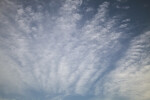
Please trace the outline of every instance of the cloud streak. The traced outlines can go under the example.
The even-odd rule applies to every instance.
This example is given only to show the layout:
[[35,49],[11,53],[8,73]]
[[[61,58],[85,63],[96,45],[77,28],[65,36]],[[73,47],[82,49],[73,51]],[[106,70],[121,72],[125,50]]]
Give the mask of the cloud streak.
[[[149,31],[135,37],[127,44],[123,44],[121,41],[125,33],[120,31],[126,27],[130,23],[130,19],[123,19],[121,24],[115,15],[112,19],[109,16],[110,2],[104,2],[99,5],[91,19],[84,19],[84,14],[81,13],[83,2],[82,0],[69,0],[61,1],[55,13],[52,13],[52,9],[44,9],[53,6],[52,4],[57,5],[57,1],[51,1],[42,5],[40,1],[33,1],[37,4],[35,7],[30,4],[26,5],[21,2],[18,3],[14,1],[5,0],[0,2],[0,53],[0,91],[2,99],[26,100],[30,99],[37,100],[51,100],[49,99],[58,100],[62,100],[70,96],[78,95],[83,96],[92,95],[93,99],[102,98],[106,100],[110,98],[114,99],[125,98],[148,100],[150,97],[148,96],[149,92],[149,63],[149,51],[150,47],[149,42],[150,38]],[[122,50],[126,45],[130,45],[126,50]],[[137,82],[144,85],[135,85]],[[140,99],[136,94],[141,94]],[[110,96],[105,95],[109,92]],[[83,25],[79,25],[82,21]]]

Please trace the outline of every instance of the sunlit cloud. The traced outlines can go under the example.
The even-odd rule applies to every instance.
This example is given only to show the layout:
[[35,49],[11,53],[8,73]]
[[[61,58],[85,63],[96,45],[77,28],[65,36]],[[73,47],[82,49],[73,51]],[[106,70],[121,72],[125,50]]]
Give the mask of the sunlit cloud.
[[[48,2],[35,0],[36,1],[18,1],[2,0],[0,3],[0,100],[73,100],[77,99],[82,100],[131,100],[146,100],[150,99],[149,93],[150,85],[148,84],[150,81],[150,51],[149,53],[150,45],[150,34],[149,29],[139,34],[129,32],[134,26],[130,27],[132,20],[130,17],[125,17],[118,14],[110,16],[111,11],[112,2],[105,1],[98,4],[98,7],[84,7],[85,2],[89,3],[91,1],[73,0],[52,0]],[[91,14],[92,11],[92,16],[89,18],[85,18],[85,15]],[[126,5],[123,9],[129,10],[130,6]],[[128,2],[124,0],[118,0],[115,2]]]

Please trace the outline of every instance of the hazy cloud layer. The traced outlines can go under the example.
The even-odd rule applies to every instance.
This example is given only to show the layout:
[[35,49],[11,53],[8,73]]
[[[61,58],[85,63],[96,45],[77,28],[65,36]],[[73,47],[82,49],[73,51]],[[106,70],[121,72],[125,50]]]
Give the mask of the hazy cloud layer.
[[[87,7],[86,10],[83,10],[83,5],[85,1],[79,0],[61,0],[51,1],[43,3],[42,1],[32,1],[28,5],[28,1],[21,2],[6,0],[2,0],[0,3],[0,100],[73,100],[77,99],[88,100],[148,100],[150,99],[150,56],[150,31],[146,31],[137,35],[133,33],[128,32],[129,26],[132,20],[118,15],[109,17],[111,2],[104,2],[99,4],[98,8]],[[94,12],[91,18],[85,19],[85,15]],[[116,0],[119,2],[127,2],[124,0]],[[120,8],[119,5],[117,9],[123,9],[125,8]],[[36,3],[32,4],[32,2]],[[132,33],[132,37],[130,37]]]

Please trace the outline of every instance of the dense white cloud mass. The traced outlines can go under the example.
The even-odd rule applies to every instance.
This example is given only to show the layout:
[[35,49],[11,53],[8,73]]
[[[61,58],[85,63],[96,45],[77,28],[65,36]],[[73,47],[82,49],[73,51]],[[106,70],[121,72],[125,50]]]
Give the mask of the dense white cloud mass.
[[[104,2],[100,4],[92,18],[85,19],[83,13],[81,13],[81,9],[83,2],[82,0],[72,0],[50,1],[47,5],[43,6],[40,1],[33,1],[36,3],[36,7],[31,6],[31,4],[25,5],[21,2],[6,0],[2,0],[0,3],[0,100],[65,100],[74,100],[73,97],[67,97],[70,96],[88,96],[84,99],[100,100],[98,99],[107,100],[149,100],[150,98],[150,56],[150,31],[145,32],[129,39],[126,31],[121,31],[126,29],[131,20],[128,18],[119,22],[122,18],[118,19],[118,15],[111,18],[109,16],[110,2]],[[85,13],[91,13],[95,9],[90,7],[85,10]],[[127,43],[123,44],[122,39],[128,39]],[[53,11],[53,6],[60,6]]]

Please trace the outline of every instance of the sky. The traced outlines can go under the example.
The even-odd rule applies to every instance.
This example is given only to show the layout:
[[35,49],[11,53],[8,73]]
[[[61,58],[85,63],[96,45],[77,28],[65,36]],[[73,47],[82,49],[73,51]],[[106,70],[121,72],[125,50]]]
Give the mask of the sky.
[[0,100],[150,100],[150,25],[150,0],[0,0]]

